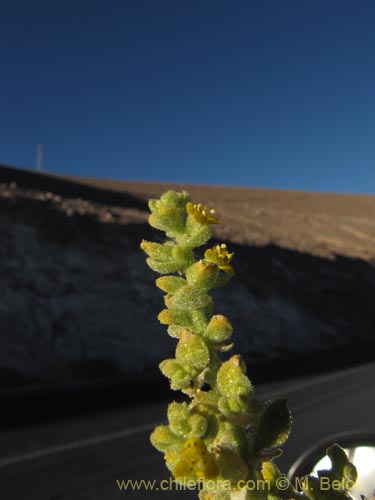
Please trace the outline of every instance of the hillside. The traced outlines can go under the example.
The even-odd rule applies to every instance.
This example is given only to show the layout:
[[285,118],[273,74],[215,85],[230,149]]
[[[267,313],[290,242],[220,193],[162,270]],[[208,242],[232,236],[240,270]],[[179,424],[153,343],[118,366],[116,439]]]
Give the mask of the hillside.
[[129,377],[152,372],[159,361],[173,353],[173,342],[156,319],[157,312],[163,308],[162,295],[154,286],[155,275],[147,268],[139,245],[141,238],[154,239],[159,235],[147,225],[147,199],[158,196],[168,188],[187,189],[194,201],[203,201],[215,209],[222,223],[216,229],[217,240],[226,241],[235,254],[234,264],[237,274],[230,284],[215,293],[216,311],[227,315],[233,323],[237,351],[243,353],[250,364],[275,359],[297,359],[306,352],[318,366],[322,352],[346,348],[353,351],[373,341],[375,325],[373,302],[375,287],[375,196],[325,194],[257,189],[115,181],[87,179],[41,174],[0,166],[0,236],[1,302],[0,371],[3,387],[36,383],[66,383],[113,375]]

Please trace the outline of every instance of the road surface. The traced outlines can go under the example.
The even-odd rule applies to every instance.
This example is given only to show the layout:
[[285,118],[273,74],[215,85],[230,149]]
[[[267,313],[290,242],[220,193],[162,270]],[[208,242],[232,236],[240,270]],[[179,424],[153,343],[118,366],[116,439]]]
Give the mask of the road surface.
[[[149,435],[153,428],[164,420],[167,402],[162,402],[71,418],[63,422],[53,422],[2,432],[0,442],[0,500],[74,500],[167,499],[179,496],[179,500],[197,498],[196,492],[187,491],[161,490],[159,481],[169,477],[161,454],[153,449],[149,441]],[[285,473],[304,450],[320,440],[334,434],[356,431],[375,432],[375,362],[362,366],[331,374],[305,377],[256,387],[257,397],[263,399],[287,397],[294,419],[292,433],[284,448],[284,454],[277,462]],[[120,489],[121,481],[130,479],[155,481],[154,485],[148,482],[150,490],[135,491]]]

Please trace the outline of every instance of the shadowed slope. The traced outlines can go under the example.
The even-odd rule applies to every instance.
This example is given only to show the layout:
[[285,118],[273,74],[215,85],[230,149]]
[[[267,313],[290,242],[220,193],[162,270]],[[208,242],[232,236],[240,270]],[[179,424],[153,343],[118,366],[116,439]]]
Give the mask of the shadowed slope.
[[[156,275],[147,268],[139,244],[141,239],[157,240],[161,235],[147,224],[146,200],[172,187],[190,189],[193,201],[205,201],[216,208],[222,223],[216,227],[217,241],[230,240],[228,245],[235,253],[236,276],[225,288],[215,290],[216,312],[228,315],[234,326],[235,351],[243,353],[249,365],[249,375],[253,381],[272,380],[345,366],[373,359],[375,320],[373,301],[375,286],[375,271],[371,258],[374,197],[327,195],[246,189],[87,180],[64,179],[27,172],[25,176],[18,170],[0,168],[0,242],[1,299],[0,376],[2,383],[0,397],[12,423],[20,407],[34,400],[36,418],[51,417],[51,407],[60,416],[65,412],[85,411],[98,405],[119,405],[129,401],[129,387],[136,387],[135,393],[140,395],[146,382],[156,399],[169,393],[169,386],[156,367],[161,360],[173,355],[175,343],[155,318],[163,306],[162,293],[153,285]],[[316,232],[303,222],[306,217],[314,221]],[[361,224],[366,236],[361,238],[356,232]],[[352,231],[339,232],[343,225],[350,226]]]

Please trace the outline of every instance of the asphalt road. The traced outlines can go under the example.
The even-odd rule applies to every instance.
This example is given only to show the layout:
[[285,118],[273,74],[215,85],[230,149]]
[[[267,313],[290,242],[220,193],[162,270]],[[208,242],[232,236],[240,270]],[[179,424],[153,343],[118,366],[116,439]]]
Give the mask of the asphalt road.
[[[180,499],[196,498],[196,492],[168,490],[163,492],[158,481],[169,478],[161,455],[149,444],[149,435],[155,425],[161,423],[164,419],[167,402],[163,402],[94,414],[2,432],[0,440],[0,500],[118,500],[122,498],[147,500],[172,498],[178,494]],[[330,436],[348,432],[375,432],[375,362],[363,366],[327,375],[312,376],[289,381],[257,386],[256,390],[258,398],[267,399],[282,396],[287,397],[294,418],[293,429],[284,449],[284,454],[278,461],[280,468],[286,472],[292,464],[308,447]],[[139,491],[119,490],[118,481],[141,479],[156,481],[152,491],[143,488]]]

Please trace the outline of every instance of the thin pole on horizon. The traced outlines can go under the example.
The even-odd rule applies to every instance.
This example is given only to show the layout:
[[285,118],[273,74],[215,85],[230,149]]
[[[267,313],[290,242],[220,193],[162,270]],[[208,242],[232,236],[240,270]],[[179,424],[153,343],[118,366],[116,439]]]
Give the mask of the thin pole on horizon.
[[42,172],[43,156],[43,146],[42,144],[38,144],[37,147],[37,151],[36,168],[37,172]]

